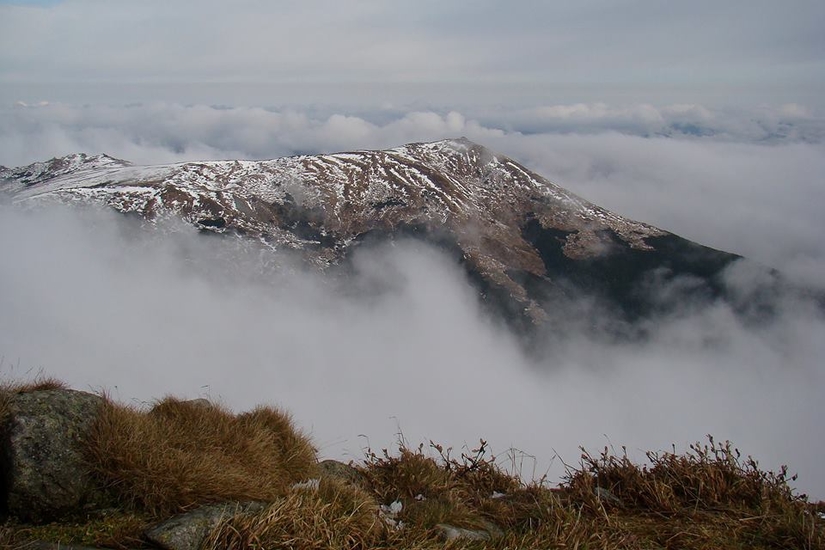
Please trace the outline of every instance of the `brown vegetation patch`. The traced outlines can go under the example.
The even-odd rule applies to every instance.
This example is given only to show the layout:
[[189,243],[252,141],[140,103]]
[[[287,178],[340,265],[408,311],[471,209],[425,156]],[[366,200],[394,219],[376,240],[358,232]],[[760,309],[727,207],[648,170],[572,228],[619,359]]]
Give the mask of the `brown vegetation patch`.
[[[788,483],[797,477],[789,476],[784,465],[779,472],[763,471],[752,457],[743,458],[740,452],[730,442],[718,443],[709,435],[707,444],[694,443],[686,454],[647,452],[649,465],[639,466],[631,462],[624,451],[620,457],[606,449],[597,457],[583,451],[581,468],[570,473],[562,489],[568,502],[578,504],[590,514],[608,519],[614,514],[633,530],[639,530],[640,520],[655,515],[655,524],[669,533],[674,526],[682,524],[686,527],[671,534],[675,538],[683,539],[691,537],[725,547],[720,541],[738,542],[749,547],[814,549],[825,547],[825,528],[804,495],[796,495]],[[608,491],[610,498],[604,498],[604,490]]]
[[[264,406],[239,415],[204,400],[188,401],[166,398],[147,411],[105,401],[89,441],[88,464],[123,504],[119,510],[88,519],[85,524],[61,523],[37,526],[9,522],[0,526],[0,547],[19,547],[37,540],[118,548],[141,546],[140,535],[147,524],[203,504],[231,501],[263,501],[262,508],[238,513],[220,522],[203,545],[204,550],[262,548],[366,550],[446,548],[451,550],[580,548],[641,550],[659,548],[738,550],[751,549],[825,550],[825,503],[812,504],[792,490],[787,470],[764,472],[751,457],[744,458],[729,442],[692,445],[687,453],[650,452],[644,465],[633,464],[625,452],[617,454],[607,449],[595,456],[584,450],[578,467],[570,470],[561,486],[551,488],[542,480],[527,483],[498,466],[485,442],[454,457],[451,450],[432,443],[411,448],[402,440],[397,453],[369,451],[352,480],[320,475],[314,450],[306,436],[296,430],[287,414]],[[0,399],[22,392],[63,387],[58,381],[41,379],[33,383],[0,385]],[[444,524],[469,530],[481,540],[446,539]]]
[[284,494],[291,484],[312,477],[317,466],[314,449],[308,439],[294,428],[288,415],[276,409],[261,407],[249,413],[235,415],[219,406],[166,398],[148,412],[106,401],[89,439],[88,456],[93,472],[128,505],[161,516],[183,511],[197,505],[232,500],[274,500]]
[[239,514],[220,523],[205,543],[203,548],[219,550],[244,550],[252,548],[289,548],[294,550],[355,549],[369,548],[378,542],[384,529],[374,499],[363,490],[339,480],[324,478],[317,483],[294,487],[283,497],[261,512]]

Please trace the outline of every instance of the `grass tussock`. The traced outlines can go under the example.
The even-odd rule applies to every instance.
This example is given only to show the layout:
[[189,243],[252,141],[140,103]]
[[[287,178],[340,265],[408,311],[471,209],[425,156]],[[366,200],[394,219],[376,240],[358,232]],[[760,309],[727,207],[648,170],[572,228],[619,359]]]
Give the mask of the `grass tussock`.
[[461,455],[458,459],[451,456],[451,450],[432,443],[430,448],[435,454],[428,454],[422,445],[412,449],[401,443],[397,456],[384,449],[381,455],[369,451],[365,465],[361,469],[370,490],[381,504],[387,506],[397,502],[401,504],[402,508],[396,519],[410,529],[425,532],[431,531],[437,524],[449,524],[460,528],[475,529],[488,527],[490,523],[483,505],[491,500],[491,495],[508,493],[517,489],[521,482],[515,477],[504,473],[495,463],[495,458],[485,456],[488,451],[486,443],[482,441],[479,447]]
[[4,418],[6,413],[5,409],[13,396],[37,391],[63,389],[67,388],[66,384],[59,380],[48,376],[39,375],[32,380],[26,381],[0,380],[0,418]]
[[286,495],[261,512],[239,514],[222,522],[212,533],[205,543],[204,548],[218,550],[246,550],[252,548],[289,548],[293,550],[352,549],[370,548],[380,541],[385,528],[380,519],[374,498],[362,489],[338,480],[325,478],[314,484],[293,487]]
[[0,382],[0,394],[23,394],[38,391],[66,389],[67,385],[63,382],[55,378],[46,376],[36,376],[33,380],[26,382],[4,381]]
[[765,506],[783,506],[806,497],[795,497],[787,482],[796,480],[796,477],[789,478],[786,467],[777,473],[762,471],[752,457],[743,458],[730,442],[718,443],[709,435],[709,444],[692,444],[688,453],[680,455],[673,452],[658,453],[648,452],[649,466],[640,467],[632,463],[624,452],[619,457],[605,449],[597,458],[586,452],[582,456],[583,468],[569,477],[568,486],[584,494],[592,494],[597,487],[607,489],[626,505],[658,510],[664,513],[686,510],[753,509]]
[[[796,495],[788,483],[797,477],[789,476],[784,465],[779,472],[763,471],[752,457],[744,457],[730,442],[718,443],[709,435],[707,444],[694,443],[686,454],[647,452],[649,465],[639,466],[631,462],[625,451],[619,456],[606,449],[596,457],[583,450],[581,467],[569,473],[563,489],[567,502],[580,504],[588,514],[602,517],[637,518],[654,514],[674,525],[685,523],[694,527],[684,532],[697,531],[695,524],[704,524],[705,534],[693,535],[701,538],[711,538],[711,533],[718,533],[720,549],[724,540],[739,541],[748,547],[814,549],[825,548],[825,532],[822,521],[805,495]],[[645,522],[625,521],[632,531]]]
[[273,501],[284,494],[292,484],[313,477],[317,466],[315,451],[309,439],[294,428],[288,415],[276,409],[262,407],[237,416],[220,406],[166,398],[148,412],[106,401],[88,439],[88,459],[96,475],[117,494],[124,504],[160,517],[183,511],[201,504],[237,500]]
[[[687,454],[650,453],[648,465],[634,465],[625,454],[615,456],[607,451],[596,457],[584,452],[580,467],[571,471],[565,484],[553,489],[540,482],[524,484],[517,477],[501,470],[487,453],[486,443],[454,460],[441,446],[431,444],[431,452],[401,445],[397,454],[370,452],[360,469],[366,492],[358,490],[363,506],[349,506],[364,511],[364,523],[338,523],[326,513],[333,510],[340,484],[308,501],[292,495],[263,514],[234,518],[212,538],[210,549],[267,547],[364,549],[368,548],[535,549],[554,548],[625,549],[669,548],[702,549],[824,549],[825,528],[816,508],[792,492],[785,469],[775,473],[761,471],[751,458],[744,459],[728,442],[718,446],[711,438],[709,445],[694,445]],[[443,540],[440,523],[487,533],[488,540]],[[300,520],[293,516],[298,504],[306,507]],[[383,523],[374,524],[376,504]],[[351,512],[340,513],[339,522],[353,517]]]

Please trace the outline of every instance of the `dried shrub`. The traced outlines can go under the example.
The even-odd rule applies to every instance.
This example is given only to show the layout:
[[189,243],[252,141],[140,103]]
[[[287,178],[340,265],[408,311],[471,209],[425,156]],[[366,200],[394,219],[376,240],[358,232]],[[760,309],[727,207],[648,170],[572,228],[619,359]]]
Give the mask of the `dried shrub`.
[[716,443],[711,435],[708,444],[692,444],[686,454],[647,452],[649,465],[639,466],[631,462],[624,450],[622,456],[617,456],[605,448],[601,454],[595,457],[583,450],[581,468],[568,474],[567,485],[585,501],[598,488],[607,490],[626,506],[638,507],[665,513],[676,512],[687,509],[693,510],[746,509],[756,511],[769,504],[783,505],[805,499],[794,495],[787,482],[797,479],[789,476],[784,466],[776,473],[762,470],[752,457],[743,458],[740,452],[730,442]]
[[[822,524],[811,511],[805,495],[796,495],[789,483],[797,478],[789,475],[785,465],[777,472],[762,470],[752,457],[744,457],[729,441],[718,443],[709,435],[707,444],[693,443],[686,454],[647,452],[648,465],[639,466],[631,462],[624,449],[620,457],[605,448],[601,454],[595,457],[583,449],[581,467],[568,473],[563,489],[570,503],[579,503],[591,514],[609,519],[609,510],[616,509],[623,516],[655,514],[677,524],[683,518],[708,527],[705,536],[709,539],[713,533],[756,547],[821,549],[825,541]],[[607,491],[611,498],[604,498],[603,490]]]

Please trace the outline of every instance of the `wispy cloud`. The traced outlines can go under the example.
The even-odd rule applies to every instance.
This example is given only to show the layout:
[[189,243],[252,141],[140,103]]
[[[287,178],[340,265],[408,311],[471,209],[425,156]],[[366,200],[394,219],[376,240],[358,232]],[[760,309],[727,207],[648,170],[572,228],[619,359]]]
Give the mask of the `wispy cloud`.
[[747,110],[712,109],[696,104],[610,106],[604,103],[548,105],[514,109],[471,107],[463,109],[413,110],[391,107],[367,110],[341,110],[328,106],[284,108],[234,107],[157,103],[123,106],[79,106],[38,100],[31,102],[19,101],[0,110],[0,164],[20,165],[47,157],[81,151],[101,151],[141,163],[218,158],[267,158],[304,152],[315,153],[357,148],[384,148],[412,141],[423,141],[465,135],[481,142],[545,134],[601,134],[607,132],[643,137],[673,137],[689,140],[783,144],[798,142],[821,143],[825,140],[825,117],[799,104],[785,104],[778,107]]

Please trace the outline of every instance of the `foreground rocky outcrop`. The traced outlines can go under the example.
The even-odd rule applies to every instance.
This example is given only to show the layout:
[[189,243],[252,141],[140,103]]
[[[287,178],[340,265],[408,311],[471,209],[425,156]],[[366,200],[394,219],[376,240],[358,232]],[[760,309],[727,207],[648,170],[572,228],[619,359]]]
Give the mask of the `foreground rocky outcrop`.
[[85,461],[83,444],[103,402],[101,397],[89,393],[71,390],[56,389],[11,395],[7,400],[5,418],[1,429],[0,456],[2,463],[2,507],[7,513],[24,521],[39,522],[51,521],[105,507],[107,498],[94,481]]

